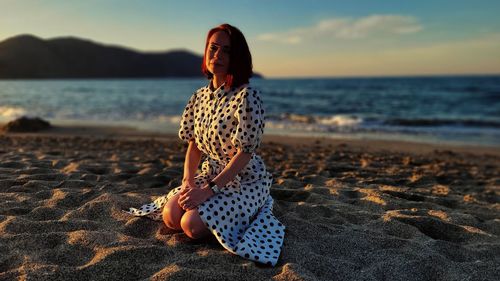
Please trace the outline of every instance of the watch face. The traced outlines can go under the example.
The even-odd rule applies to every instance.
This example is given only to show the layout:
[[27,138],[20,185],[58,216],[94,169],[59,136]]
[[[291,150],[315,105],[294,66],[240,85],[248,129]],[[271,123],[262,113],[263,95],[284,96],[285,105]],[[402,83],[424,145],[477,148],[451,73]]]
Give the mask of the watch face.
[[214,193],[218,193],[220,192],[220,188],[217,186],[215,182],[211,182],[210,181],[209,186],[212,190]]

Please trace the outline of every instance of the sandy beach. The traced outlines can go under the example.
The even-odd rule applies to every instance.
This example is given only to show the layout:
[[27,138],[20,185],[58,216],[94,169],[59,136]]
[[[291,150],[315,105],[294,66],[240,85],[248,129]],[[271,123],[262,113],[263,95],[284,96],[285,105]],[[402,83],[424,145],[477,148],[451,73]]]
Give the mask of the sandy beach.
[[137,207],[181,184],[185,147],[176,136],[143,133],[124,128],[60,127],[41,134],[0,134],[0,280],[296,280],[500,280],[500,148],[465,147],[384,141],[295,138],[265,135],[263,144],[259,151],[275,180],[270,193],[275,199],[274,213],[287,226],[282,254],[276,267],[263,266],[226,252],[213,238],[193,242],[183,234],[169,230],[164,225],[148,219],[133,217],[121,211],[129,207]]

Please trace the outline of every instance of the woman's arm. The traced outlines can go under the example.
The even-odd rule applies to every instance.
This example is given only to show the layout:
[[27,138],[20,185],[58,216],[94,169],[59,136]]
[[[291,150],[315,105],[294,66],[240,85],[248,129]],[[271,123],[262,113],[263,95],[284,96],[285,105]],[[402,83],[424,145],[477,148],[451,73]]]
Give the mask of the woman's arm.
[[202,153],[198,148],[194,140],[190,140],[186,154],[184,165],[184,172],[182,182],[184,186],[185,181],[186,182],[192,182],[194,179],[197,170],[201,159]]
[[233,157],[220,174],[216,176],[213,180],[219,187],[224,187],[228,183],[233,180],[236,176],[249,162],[252,156],[252,153],[246,153],[240,150],[238,150],[237,154]]
[[[248,153],[238,150],[237,154],[233,157],[220,174],[216,176],[213,180],[217,185],[221,187],[225,186],[229,181],[233,180],[238,173],[247,165],[251,158],[253,154]],[[189,210],[193,209],[200,204],[204,202],[209,198],[214,195],[213,191],[209,188],[208,184],[199,189],[185,189],[181,191],[180,196],[178,202],[181,207],[185,210]]]

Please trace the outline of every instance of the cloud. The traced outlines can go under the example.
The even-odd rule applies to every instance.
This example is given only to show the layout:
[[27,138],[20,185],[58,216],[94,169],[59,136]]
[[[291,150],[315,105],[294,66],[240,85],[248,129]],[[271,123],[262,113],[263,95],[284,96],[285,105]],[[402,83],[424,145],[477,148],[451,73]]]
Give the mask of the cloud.
[[323,20],[313,26],[295,29],[279,33],[268,33],[259,35],[258,39],[263,41],[284,43],[287,44],[298,44],[308,39],[320,36],[323,37],[331,37],[341,39],[358,39],[376,36],[387,35],[400,35],[420,32],[423,28],[416,18],[411,16],[393,15],[371,15],[366,17],[356,19],[348,18],[333,18]]

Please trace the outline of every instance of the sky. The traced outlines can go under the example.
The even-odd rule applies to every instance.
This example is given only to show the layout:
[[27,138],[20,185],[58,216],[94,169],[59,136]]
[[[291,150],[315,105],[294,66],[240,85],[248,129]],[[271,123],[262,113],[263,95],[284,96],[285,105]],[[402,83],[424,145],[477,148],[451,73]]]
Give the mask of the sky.
[[142,51],[165,51],[175,49],[185,49],[202,55],[206,33],[209,29],[222,23],[229,23],[239,28],[245,35],[252,53],[254,70],[268,77],[321,77],[477,74],[500,74],[500,0],[405,0],[365,0],[337,1],[303,0],[202,1],[186,0],[179,1],[161,0],[0,0],[0,41],[21,34],[30,34],[47,39],[58,37],[74,36],[106,44],[123,46]]

